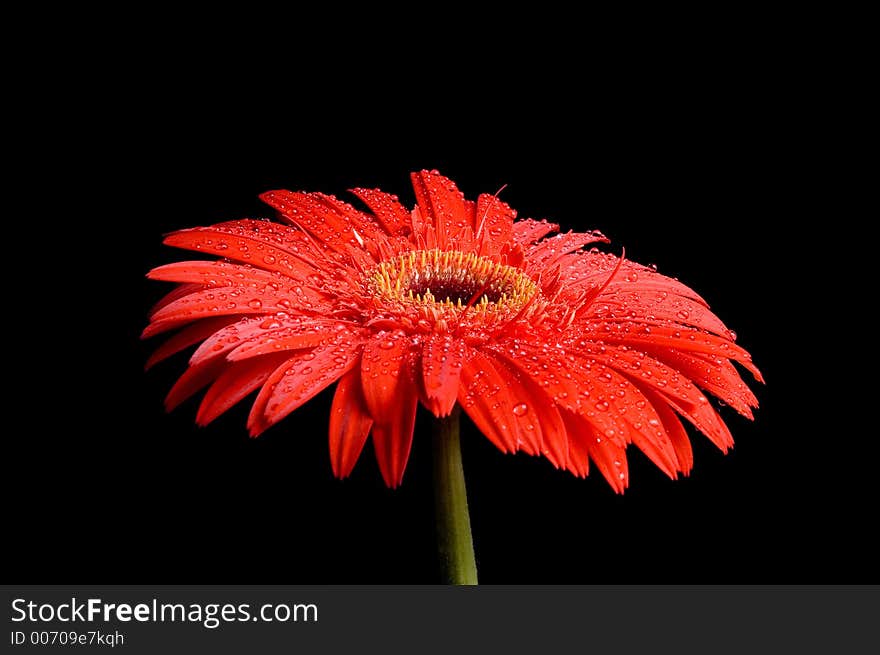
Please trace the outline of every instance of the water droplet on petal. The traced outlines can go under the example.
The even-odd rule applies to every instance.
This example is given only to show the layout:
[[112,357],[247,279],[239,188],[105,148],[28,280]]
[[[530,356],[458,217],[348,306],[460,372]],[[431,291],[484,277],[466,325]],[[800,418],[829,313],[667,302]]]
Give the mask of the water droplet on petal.
[[528,407],[526,403],[521,403],[514,406],[513,411],[515,415],[520,417],[524,415],[528,412]]
[[258,309],[262,308],[262,302],[258,299],[254,299],[248,302],[248,306],[252,308],[253,309]]

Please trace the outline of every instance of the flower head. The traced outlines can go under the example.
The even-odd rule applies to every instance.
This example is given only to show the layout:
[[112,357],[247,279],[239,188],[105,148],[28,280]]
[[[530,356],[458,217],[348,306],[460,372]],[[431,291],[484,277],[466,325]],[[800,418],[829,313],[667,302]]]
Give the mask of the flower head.
[[394,196],[378,190],[353,189],[369,212],[325,194],[272,191],[260,196],[284,221],[239,220],[175,232],[164,243],[220,258],[173,263],[150,271],[149,278],[181,283],[153,309],[144,337],[179,329],[150,359],[149,366],[192,345],[200,344],[165,401],[169,410],[206,386],[196,421],[203,426],[257,390],[247,423],[252,436],[258,435],[327,387],[337,382],[329,423],[330,455],[335,476],[349,475],[370,433],[384,482],[393,487],[400,484],[409,455],[418,403],[438,417],[450,414],[456,402],[499,450],[539,455],[583,478],[592,463],[619,493],[628,485],[625,447],[633,443],[670,477],[691,471],[693,455],[682,417],[725,451],[733,444],[730,432],[704,394],[712,394],[749,418],[757,401],[732,364],[734,360],[761,379],[748,353],[734,342],[735,337],[692,289],[649,268],[587,246],[608,240],[598,232],[556,234],[558,226],[545,221],[515,220],[516,212],[492,194],[467,201],[452,182],[435,171],[412,174],[417,206],[408,212]]

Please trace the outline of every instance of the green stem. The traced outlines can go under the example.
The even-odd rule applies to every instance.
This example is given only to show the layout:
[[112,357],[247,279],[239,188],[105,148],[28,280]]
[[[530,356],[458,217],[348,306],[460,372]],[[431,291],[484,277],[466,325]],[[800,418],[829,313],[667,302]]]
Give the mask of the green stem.
[[477,574],[461,456],[459,430],[460,407],[456,405],[449,417],[434,420],[432,434],[434,467],[435,510],[438,547],[446,583],[457,585],[477,585]]

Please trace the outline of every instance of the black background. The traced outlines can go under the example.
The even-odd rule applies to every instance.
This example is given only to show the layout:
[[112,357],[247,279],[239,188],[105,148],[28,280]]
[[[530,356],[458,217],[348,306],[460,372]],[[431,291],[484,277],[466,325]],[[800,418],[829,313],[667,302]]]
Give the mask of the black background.
[[[724,409],[737,445],[727,457],[694,433],[695,471],[673,483],[631,448],[631,488],[617,497],[595,471],[585,482],[527,455],[504,456],[467,423],[463,433],[464,458],[481,582],[491,583],[877,583],[874,543],[867,535],[876,497],[861,469],[874,436],[840,422],[849,384],[828,352],[825,276],[835,266],[817,254],[814,231],[803,224],[822,193],[804,174],[814,153],[792,91],[786,58],[759,56],[735,41],[712,50],[710,34],[698,49],[660,43],[632,55],[625,49],[552,51],[525,47],[454,66],[420,53],[415,74],[350,58],[341,69],[317,65],[314,53],[288,53],[289,67],[276,74],[212,50],[182,58],[133,58],[125,77],[100,77],[100,101],[60,125],[62,157],[47,158],[46,189],[31,201],[54,221],[53,243],[67,260],[52,269],[45,328],[19,410],[30,420],[6,438],[7,557],[18,582],[269,583],[427,583],[439,581],[435,559],[427,423],[420,413],[412,456],[401,489],[385,490],[368,444],[351,478],[340,483],[331,476],[325,436],[330,393],[324,393],[256,441],[245,435],[246,402],[205,429],[194,428],[195,401],[166,416],[160,401],[186,362],[182,355],[144,375],[143,364],[155,344],[139,341],[148,308],[171,286],[143,279],[151,267],[186,256],[160,245],[163,232],[270,213],[255,197],[273,187],[344,193],[349,186],[380,187],[412,202],[408,172],[433,167],[454,179],[469,198],[507,185],[502,197],[525,217],[548,218],[568,229],[600,229],[612,239],[610,249],[677,277],[700,292],[753,356],[768,384],[754,386],[761,404],[753,424]],[[49,198],[70,181],[77,199]]]

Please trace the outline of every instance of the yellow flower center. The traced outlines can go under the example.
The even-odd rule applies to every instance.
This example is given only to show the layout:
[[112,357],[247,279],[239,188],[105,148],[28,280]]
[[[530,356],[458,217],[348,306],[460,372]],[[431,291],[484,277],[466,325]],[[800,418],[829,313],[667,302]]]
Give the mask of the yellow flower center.
[[440,305],[450,308],[463,309],[470,306],[480,310],[504,309],[522,307],[533,297],[537,290],[536,283],[518,269],[469,253],[431,249],[411,252],[379,264],[369,276],[374,295],[386,300],[423,305]]

